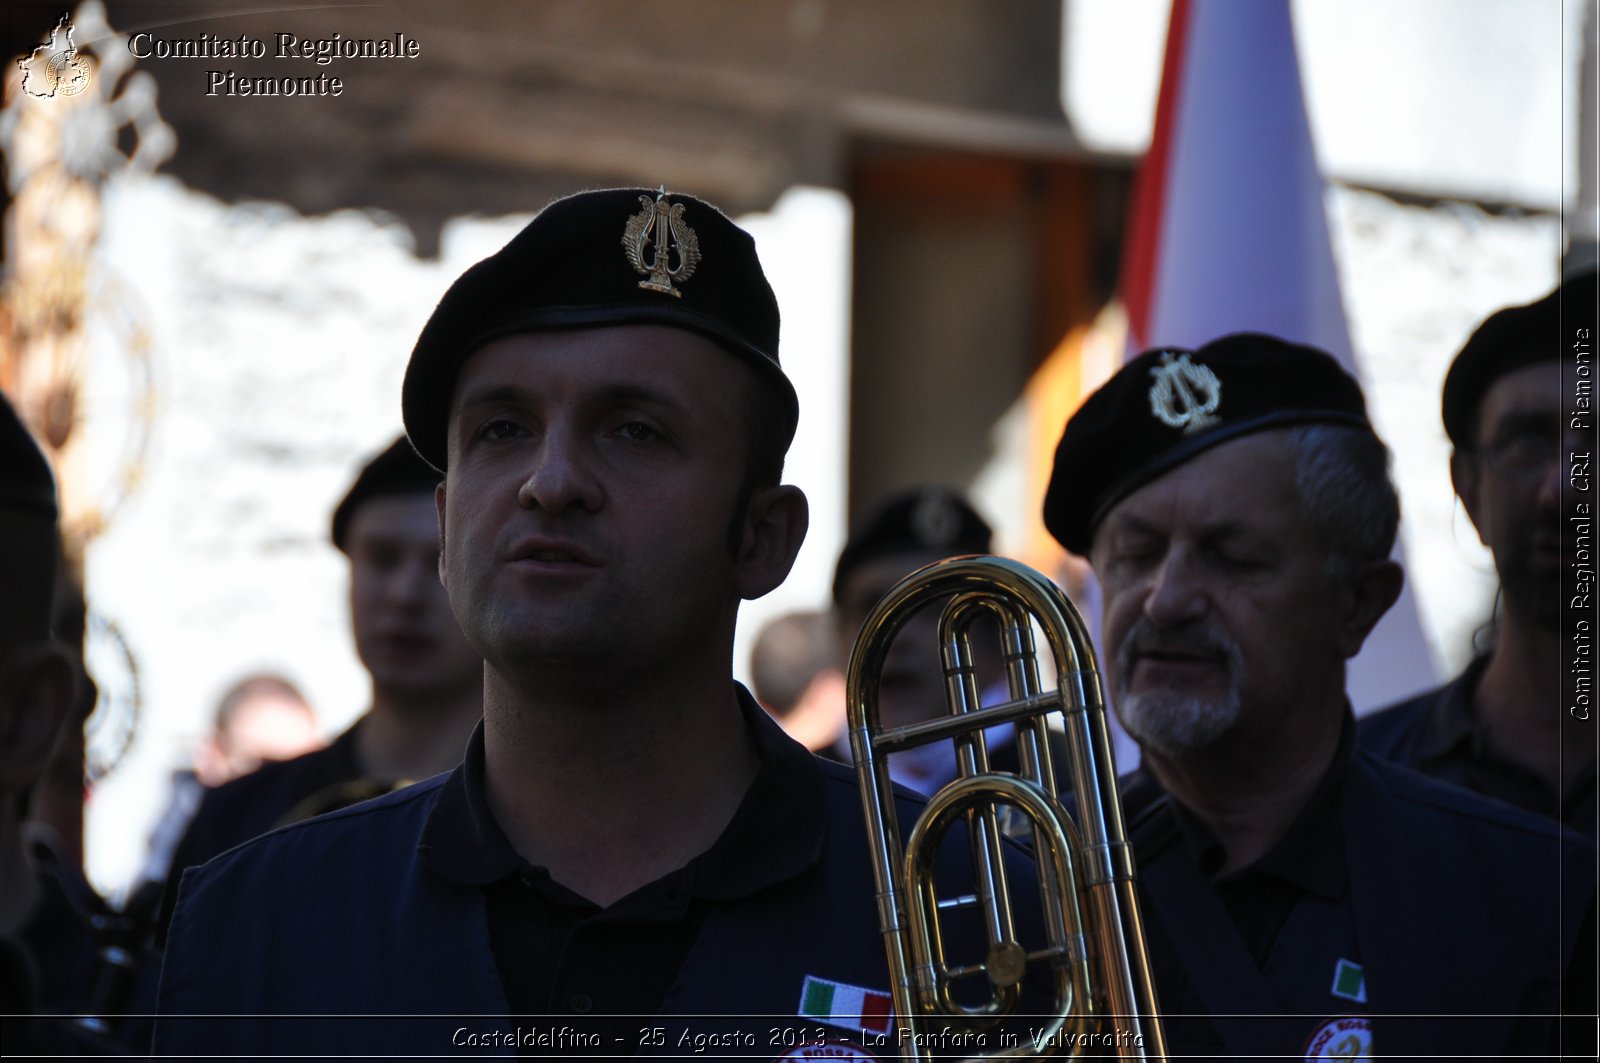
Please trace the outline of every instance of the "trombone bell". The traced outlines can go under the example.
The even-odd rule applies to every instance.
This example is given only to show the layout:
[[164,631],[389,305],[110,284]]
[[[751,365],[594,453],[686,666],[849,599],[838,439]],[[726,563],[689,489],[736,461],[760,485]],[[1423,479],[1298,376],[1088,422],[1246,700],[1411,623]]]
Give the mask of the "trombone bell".
[[[1136,895],[1131,850],[1125,836],[1098,667],[1083,620],[1062,591],[1035,570],[1009,559],[976,555],[938,562],[906,576],[874,607],[857,638],[847,672],[849,732],[864,804],[903,1058],[925,1059],[923,1031],[932,1025],[982,1028],[1016,1012],[1030,964],[1048,965],[1055,1012],[1034,1036],[993,1056],[1078,1054],[1093,1023],[1114,1023],[1117,1029],[1102,1042],[1124,1058],[1162,1058],[1165,1050]],[[893,638],[917,611],[942,603],[939,634],[948,694],[947,715],[888,730],[879,726],[878,679]],[[936,741],[954,741],[960,776],[935,794],[907,835],[901,836],[889,774],[888,755]],[[1018,940],[1004,850],[1001,812],[1020,817],[1033,841],[1046,940],[1033,949]],[[1000,622],[1009,698],[1002,704],[982,707],[968,631],[983,616]],[[938,897],[933,867],[942,841],[958,820],[965,824],[973,860],[974,896],[953,900]],[[982,959],[957,965],[946,956],[940,912],[955,907],[976,907],[988,941]],[[1060,803],[1046,720],[1059,712],[1070,762],[1066,773],[1079,815],[1075,824]],[[1014,723],[1020,766],[1016,773],[990,771],[983,731],[1004,721]],[[1043,690],[1034,643],[1035,622],[1052,650],[1059,688]]]

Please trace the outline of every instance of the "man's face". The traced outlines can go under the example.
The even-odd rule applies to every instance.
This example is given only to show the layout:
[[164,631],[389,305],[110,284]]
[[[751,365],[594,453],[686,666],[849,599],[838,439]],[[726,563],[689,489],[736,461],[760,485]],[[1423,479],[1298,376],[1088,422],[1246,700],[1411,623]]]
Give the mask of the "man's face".
[[[879,720],[884,727],[896,727],[944,715],[947,711],[947,696],[937,635],[940,608],[929,606],[912,615],[891,644],[879,676],[878,693]],[[922,551],[909,551],[870,558],[854,566],[842,579],[835,619],[841,669],[847,664],[853,645],[871,609],[899,580],[920,567],[941,559],[944,555]]]
[[1524,620],[1553,631],[1559,618],[1560,509],[1563,460],[1569,449],[1589,449],[1580,439],[1563,440],[1560,365],[1553,361],[1527,366],[1503,376],[1488,389],[1480,403],[1476,445],[1471,451],[1458,451],[1451,461],[1455,487],[1483,543],[1491,550],[1509,610]]
[[361,504],[351,519],[346,539],[351,567],[351,612],[356,650],[378,690],[407,703],[436,695],[443,699],[468,686],[482,684],[482,660],[460,632],[438,577],[439,534],[432,496],[425,493],[380,495]]
[[288,760],[318,748],[321,744],[313,710],[304,702],[277,691],[265,691],[249,696],[236,706],[224,730],[211,738],[195,755],[196,774],[205,785],[214,786],[256,770],[265,761]]
[[449,427],[449,472],[437,504],[446,542],[440,570],[464,629],[490,662],[501,667],[577,661],[600,663],[614,676],[634,665],[658,666],[731,639],[739,595],[736,557],[727,540],[746,460],[746,408],[750,370],[709,339],[680,329],[649,324],[512,335],[492,342],[469,356],[458,377]]
[[1297,710],[1342,695],[1343,658],[1326,567],[1327,555],[1302,512],[1284,432],[1269,431],[1222,443],[1148,483],[1115,505],[1095,531],[1090,560],[1105,593],[1103,641],[1113,702],[1125,727],[1142,745],[1173,758],[1223,742],[1264,742],[1291,725]]

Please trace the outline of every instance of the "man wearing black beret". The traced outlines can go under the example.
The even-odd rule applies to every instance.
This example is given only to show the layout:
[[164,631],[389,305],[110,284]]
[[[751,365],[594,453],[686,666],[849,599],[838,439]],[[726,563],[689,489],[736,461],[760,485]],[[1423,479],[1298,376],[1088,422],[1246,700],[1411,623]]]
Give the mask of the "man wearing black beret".
[[[619,188],[556,200],[496,254],[470,269],[446,292],[412,352],[401,399],[408,438],[445,479],[437,494],[441,576],[463,630],[484,658],[484,720],[453,773],[265,837],[186,876],[163,970],[158,1054],[208,1053],[239,1044],[264,1053],[440,1054],[482,1047],[554,1056],[721,1053],[771,1057],[889,1032],[887,972],[855,775],[790,741],[731,676],[738,604],[771,591],[787,576],[807,529],[807,500],[779,477],[797,419],[797,398],[778,362],[778,309],[749,235],[706,202],[667,191]],[[237,1014],[215,1025],[181,1015]],[[222,952],[235,980],[215,979]]]
[[1374,752],[1429,774],[1554,818],[1592,839],[1597,829],[1595,721],[1573,717],[1563,705],[1561,552],[1566,497],[1575,497],[1564,484],[1573,455],[1594,455],[1593,417],[1586,432],[1570,423],[1570,403],[1563,392],[1562,363],[1586,352],[1592,365],[1597,333],[1596,276],[1593,270],[1574,276],[1538,301],[1497,311],[1477,328],[1451,365],[1443,389],[1443,424],[1454,447],[1449,467],[1453,486],[1482,542],[1492,553],[1501,591],[1493,645],[1450,683],[1361,720],[1358,741]]
[[[28,1018],[46,1009],[38,952],[27,944],[42,915],[67,906],[53,903],[50,885],[30,861],[23,828],[31,789],[46,766],[75,698],[76,678],[68,654],[52,634],[51,621],[60,552],[54,479],[46,458],[4,394],[0,393],[0,778],[0,1012],[9,1016],[0,1027],[0,1055],[64,1054],[82,1050],[63,1020]],[[79,999],[88,999],[89,986],[72,986]],[[64,948],[58,936],[45,944]]]
[[[891,492],[875,502],[853,528],[837,560],[832,585],[833,617],[839,662],[843,667],[870,611],[899,580],[925,565],[957,555],[991,553],[993,530],[967,499],[950,487],[924,484]],[[889,646],[875,689],[879,724],[887,729],[929,720],[947,712],[948,683],[939,649],[937,608],[929,607],[912,616]],[[929,796],[956,777],[958,769],[953,742],[935,742],[889,757],[891,779]],[[972,644],[979,687],[985,691],[1005,680],[999,632],[975,631]],[[994,770],[1017,771],[1017,756],[1012,725],[1000,724],[985,732]],[[849,735],[842,735],[835,745],[840,760],[851,760]],[[1056,763],[1066,763],[1065,753],[1057,752]]]
[[432,497],[440,478],[402,436],[367,461],[332,515],[330,541],[349,561],[351,630],[357,654],[370,679],[370,707],[327,747],[287,760],[273,762],[206,792],[174,855],[161,917],[166,924],[182,872],[273,828],[382,792],[398,782],[429,777],[453,767],[481,713],[481,658],[463,636],[435,575],[439,545]]
[[1403,574],[1389,557],[1399,518],[1384,446],[1372,430],[1358,384],[1323,352],[1260,334],[1235,334],[1193,350],[1153,350],[1134,359],[1085,402],[1064,428],[1044,506],[1045,525],[1071,551],[1088,556],[1105,595],[1102,644],[1113,705],[1142,752],[1141,769],[1123,780],[1124,804],[1171,1051],[1191,1057],[1511,1056],[1555,1050],[1563,988],[1586,1011],[1593,1003],[1593,978],[1560,983],[1564,971],[1591,974],[1579,942],[1593,940],[1594,850],[1548,822],[1378,760],[1355,746],[1355,723],[1345,693],[1345,666],[1398,595]]

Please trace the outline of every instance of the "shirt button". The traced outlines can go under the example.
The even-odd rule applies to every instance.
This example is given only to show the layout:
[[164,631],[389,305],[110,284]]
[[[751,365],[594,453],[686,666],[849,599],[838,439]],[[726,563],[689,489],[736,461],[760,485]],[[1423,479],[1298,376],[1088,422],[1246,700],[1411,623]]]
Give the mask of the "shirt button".
[[594,1001],[590,995],[583,993],[576,993],[571,996],[569,1002],[571,1010],[578,1014],[586,1014],[592,1011],[594,1007]]

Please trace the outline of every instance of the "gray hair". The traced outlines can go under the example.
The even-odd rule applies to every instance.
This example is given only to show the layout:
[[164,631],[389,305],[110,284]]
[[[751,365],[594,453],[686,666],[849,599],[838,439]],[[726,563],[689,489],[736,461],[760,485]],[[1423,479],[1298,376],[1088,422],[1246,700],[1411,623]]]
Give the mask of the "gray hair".
[[1329,575],[1346,575],[1362,563],[1388,558],[1395,543],[1400,515],[1398,495],[1390,476],[1390,453],[1379,437],[1364,429],[1330,424],[1312,424],[1293,427],[1286,432],[1292,448],[1295,464],[1295,480],[1303,510],[1329,552]]

